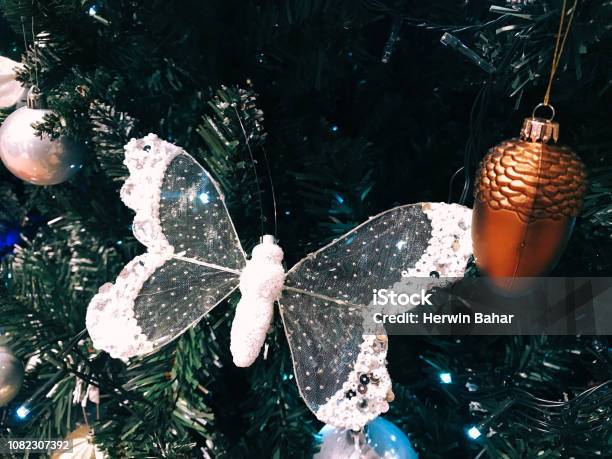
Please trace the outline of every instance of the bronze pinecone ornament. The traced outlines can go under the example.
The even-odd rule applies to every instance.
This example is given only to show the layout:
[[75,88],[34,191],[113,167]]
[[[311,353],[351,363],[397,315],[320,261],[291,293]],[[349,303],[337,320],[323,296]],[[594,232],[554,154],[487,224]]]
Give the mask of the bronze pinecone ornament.
[[475,260],[479,269],[492,278],[498,278],[495,282],[499,287],[510,288],[516,284],[515,277],[535,277],[545,274],[555,266],[561,256],[569,238],[576,218],[579,212],[586,187],[586,169],[579,157],[567,147],[556,145],[560,125],[549,120],[534,117],[525,119],[520,138],[505,141],[492,148],[484,158],[476,177],[472,232]]

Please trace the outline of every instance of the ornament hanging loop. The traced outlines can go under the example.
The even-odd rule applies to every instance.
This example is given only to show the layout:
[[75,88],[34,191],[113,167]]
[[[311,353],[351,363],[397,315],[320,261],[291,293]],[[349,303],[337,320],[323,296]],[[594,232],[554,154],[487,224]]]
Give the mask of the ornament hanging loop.
[[548,121],[553,121],[554,118],[556,114],[556,112],[553,106],[547,103],[542,102],[535,106],[535,107],[532,112],[532,118],[541,118],[543,117],[536,117],[536,112],[541,108],[548,108],[550,112],[550,116],[549,118],[542,118],[544,119]]
[[27,100],[27,107],[31,109],[44,109],[43,95],[37,85],[33,85],[28,89]]

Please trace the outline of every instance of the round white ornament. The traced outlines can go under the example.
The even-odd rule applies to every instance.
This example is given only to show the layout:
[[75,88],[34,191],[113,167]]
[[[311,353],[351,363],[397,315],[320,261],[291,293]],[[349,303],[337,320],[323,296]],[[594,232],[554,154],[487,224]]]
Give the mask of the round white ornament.
[[7,117],[0,128],[0,158],[10,172],[23,180],[36,185],[53,185],[63,182],[73,176],[82,166],[83,148],[75,142],[65,137],[55,140],[50,138],[47,134],[38,135],[32,124],[41,123],[45,115],[50,114],[50,110],[36,108],[36,96],[28,95],[28,106],[17,109]]
[[0,407],[8,405],[18,393],[22,385],[24,374],[24,368],[22,363],[7,347],[0,347]]

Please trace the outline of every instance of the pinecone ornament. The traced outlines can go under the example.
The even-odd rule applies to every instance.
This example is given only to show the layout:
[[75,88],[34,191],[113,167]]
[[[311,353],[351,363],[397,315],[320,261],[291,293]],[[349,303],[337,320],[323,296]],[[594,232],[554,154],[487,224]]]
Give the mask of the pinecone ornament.
[[556,145],[560,126],[551,120],[532,117],[524,120],[520,138],[504,141],[490,150],[483,160],[476,178],[472,231],[475,261],[480,270],[492,278],[499,287],[511,289],[517,285],[517,278],[539,276],[546,273],[556,265],[568,241],[586,189],[586,169],[579,157],[567,147]]

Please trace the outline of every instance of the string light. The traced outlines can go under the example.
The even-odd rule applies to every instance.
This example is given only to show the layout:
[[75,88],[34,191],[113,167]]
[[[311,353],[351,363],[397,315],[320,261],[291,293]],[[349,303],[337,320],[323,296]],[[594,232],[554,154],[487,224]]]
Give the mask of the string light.
[[467,433],[468,437],[474,440],[478,439],[482,434],[480,430],[475,426],[471,426],[467,431]]
[[[90,17],[107,26],[110,24],[108,20],[98,15],[99,5],[92,5],[87,11],[87,12]],[[170,135],[169,138],[170,140]]]
[[403,22],[403,18],[400,16],[396,16],[393,20],[390,33],[384,48],[382,57],[381,62],[385,64],[389,63],[396,44],[400,37],[400,33],[402,28]]
[[490,74],[495,73],[495,68],[488,62],[474,51],[468,47],[455,36],[445,31],[440,40],[441,43],[460,53],[478,66],[484,71]]
[[25,419],[29,414],[32,411],[24,405],[21,405],[16,411],[17,416],[21,419]]
[[439,376],[440,381],[444,384],[451,384],[452,382],[452,377],[451,373],[447,372],[442,372],[444,373],[440,373]]
[[210,197],[208,193],[204,192],[201,192],[198,197],[201,202],[201,203],[206,204],[210,202]]

